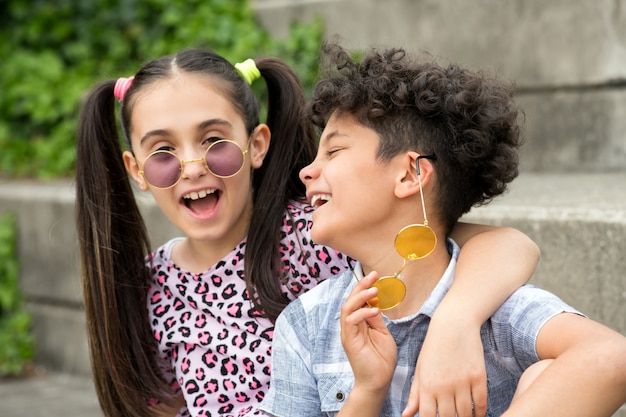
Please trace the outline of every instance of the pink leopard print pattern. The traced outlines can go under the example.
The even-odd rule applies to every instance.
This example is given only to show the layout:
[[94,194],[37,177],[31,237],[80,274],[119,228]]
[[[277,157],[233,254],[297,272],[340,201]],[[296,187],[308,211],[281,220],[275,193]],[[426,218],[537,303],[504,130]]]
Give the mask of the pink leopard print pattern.
[[[187,405],[180,410],[178,416],[241,416],[254,413],[269,387],[271,344],[273,334],[273,323],[252,310],[243,277],[243,259],[245,239],[227,256],[209,270],[200,274],[193,274],[179,268],[170,258],[171,249],[181,238],[167,242],[152,254],[152,285],[147,299],[152,328],[159,347],[159,357],[165,377],[184,395]],[[313,208],[306,204],[293,202],[286,210],[282,232],[281,251],[287,278],[282,284],[284,293],[292,300],[325,279],[342,271],[348,267],[346,258],[332,249],[315,244],[310,240],[311,216]]]

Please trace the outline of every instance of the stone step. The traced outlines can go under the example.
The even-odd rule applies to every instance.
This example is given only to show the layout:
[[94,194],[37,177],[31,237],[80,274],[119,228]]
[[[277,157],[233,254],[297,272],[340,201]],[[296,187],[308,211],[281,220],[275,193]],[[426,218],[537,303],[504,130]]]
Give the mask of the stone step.
[[512,226],[526,233],[541,247],[542,259],[531,282],[556,294],[594,319],[605,324],[626,335],[626,216],[626,173],[611,174],[524,174],[512,183],[510,192],[494,201],[489,205],[473,210],[463,218],[468,221]]
[[[555,293],[596,320],[626,335],[626,256],[626,173],[613,174],[524,174],[513,182],[510,192],[484,207],[472,210],[463,220],[513,226],[525,232],[538,243],[542,251],[542,259],[532,282]],[[28,310],[33,314],[37,361],[48,368],[78,375],[91,375],[84,330],[85,322],[82,308],[74,220],[74,191],[72,182],[58,181],[49,183],[16,181],[0,183],[0,214],[11,210],[18,215],[18,242],[21,271],[21,286]],[[179,233],[165,219],[149,196],[142,194],[141,205],[155,244]]]
[[338,37],[342,45],[354,50],[362,50],[371,47],[401,47],[426,59],[435,59],[444,64],[451,62],[497,74],[504,79],[513,81],[518,89],[517,99],[524,112],[524,135],[527,141],[522,162],[523,172],[626,172],[626,141],[623,133],[626,128],[626,50],[626,13],[613,2],[578,0],[558,1],[526,0],[512,4],[495,0],[456,1],[370,0],[256,0],[253,6],[261,24],[274,36],[286,38],[294,21],[310,23],[318,16],[323,21],[325,38]]

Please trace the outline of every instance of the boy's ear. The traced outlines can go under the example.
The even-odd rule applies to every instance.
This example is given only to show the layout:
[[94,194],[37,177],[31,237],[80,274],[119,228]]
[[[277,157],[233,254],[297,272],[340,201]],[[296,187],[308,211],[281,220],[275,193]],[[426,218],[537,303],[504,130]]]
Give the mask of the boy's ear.
[[431,161],[426,158],[417,158],[421,155],[415,152],[407,152],[402,158],[400,162],[401,169],[398,178],[394,192],[397,198],[407,198],[420,192],[420,177],[419,179],[416,164],[418,162],[421,178],[421,187],[424,189],[431,180],[434,173],[434,168]]
[[269,128],[266,124],[259,124],[254,130],[251,136],[250,155],[251,166],[256,169],[261,167],[264,159],[267,154],[270,145],[271,135]]
[[148,191],[148,186],[146,182],[144,177],[139,173],[139,167],[135,158],[133,154],[129,151],[124,151],[122,155],[124,163],[126,170],[139,186],[140,190],[144,191]]

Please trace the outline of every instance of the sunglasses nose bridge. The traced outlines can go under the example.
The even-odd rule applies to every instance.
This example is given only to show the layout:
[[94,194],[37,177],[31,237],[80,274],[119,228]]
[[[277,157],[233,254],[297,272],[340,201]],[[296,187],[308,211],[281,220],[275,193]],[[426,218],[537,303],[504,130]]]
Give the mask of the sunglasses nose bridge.
[[201,162],[202,164],[202,174],[209,172],[205,157],[201,158],[186,160],[180,160],[181,164],[181,177],[185,177],[185,176],[189,177],[189,175],[187,175],[187,164],[197,163]]

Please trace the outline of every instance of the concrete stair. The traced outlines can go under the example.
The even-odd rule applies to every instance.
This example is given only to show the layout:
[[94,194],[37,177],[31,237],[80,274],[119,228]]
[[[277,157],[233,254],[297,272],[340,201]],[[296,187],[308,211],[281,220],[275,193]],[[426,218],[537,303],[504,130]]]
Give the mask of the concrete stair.
[[[626,238],[626,173],[610,174],[524,174],[513,182],[510,192],[487,206],[472,210],[463,220],[513,226],[525,232],[538,243],[542,251],[542,259],[532,282],[555,293],[596,320],[626,335]],[[0,213],[11,211],[18,215],[18,243],[21,268],[21,285],[28,309],[33,315],[38,362],[52,369],[84,375],[90,374],[87,346],[85,340],[85,321],[82,308],[74,218],[74,190],[71,182],[51,182],[12,181],[0,183]],[[164,218],[150,197],[144,197],[140,202],[155,245],[179,233]]]
[[[531,282],[553,292],[591,317],[626,335],[626,238],[626,173],[600,174],[529,174],[522,175],[512,183],[510,192],[488,205],[471,211],[463,220],[516,227],[529,235],[542,248],[542,260]],[[0,411],[26,410],[20,398],[38,389],[50,392],[50,381],[64,381],[55,391],[68,398],[62,403],[57,400],[51,415],[58,415],[55,410],[69,409],[65,404],[73,404],[78,394],[85,403],[83,415],[100,416],[89,378],[91,374],[86,339],[84,313],[82,309],[74,219],[74,189],[70,181],[49,182],[12,181],[0,183],[0,214],[9,211],[18,215],[18,243],[21,272],[21,285],[26,307],[33,317],[37,362],[53,374],[45,378],[0,388],[0,392],[13,389],[17,394],[0,406]],[[141,206],[155,245],[179,233],[163,216],[150,197],[142,197]],[[626,417],[626,405],[613,416]],[[44,407],[40,401],[32,403],[31,407]],[[85,384],[76,392],[72,384]]]

